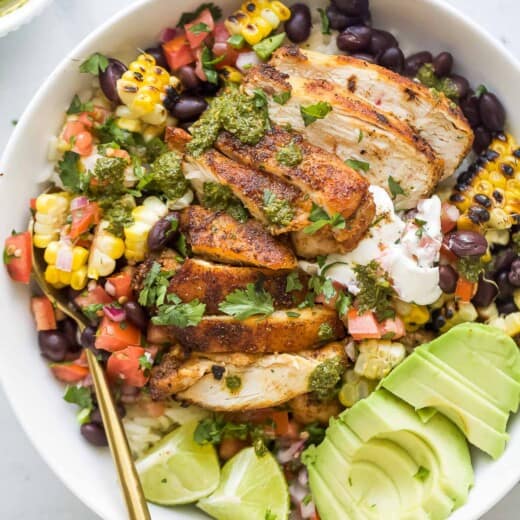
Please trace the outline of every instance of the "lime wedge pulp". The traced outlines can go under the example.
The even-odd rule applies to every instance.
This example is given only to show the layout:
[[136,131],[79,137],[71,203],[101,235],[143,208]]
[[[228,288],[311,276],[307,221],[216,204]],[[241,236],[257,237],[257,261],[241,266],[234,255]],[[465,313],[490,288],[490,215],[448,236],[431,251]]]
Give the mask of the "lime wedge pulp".
[[146,499],[152,502],[163,505],[174,505],[194,502],[212,493],[218,487],[220,472],[219,463],[214,447],[209,444],[202,446],[196,443],[193,438],[194,431],[198,423],[194,421],[185,424],[168,434],[157,443],[136,462],[136,467],[140,477]]
[[200,500],[197,504],[198,507],[217,520],[286,520],[289,512],[289,497],[286,480],[276,460],[269,452],[262,456],[257,456],[253,448],[246,448],[240,452],[227,462],[223,468],[220,483],[217,489],[209,496]]

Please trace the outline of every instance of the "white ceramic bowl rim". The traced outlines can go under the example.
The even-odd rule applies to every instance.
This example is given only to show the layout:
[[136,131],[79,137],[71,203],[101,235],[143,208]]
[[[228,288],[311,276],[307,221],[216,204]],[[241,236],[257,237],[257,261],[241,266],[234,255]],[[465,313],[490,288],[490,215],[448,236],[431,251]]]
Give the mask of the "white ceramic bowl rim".
[[[49,95],[55,81],[65,70],[72,60],[84,54],[86,49],[102,35],[109,30],[112,25],[116,24],[154,0],[139,0],[113,16],[91,33],[64,58],[40,88],[23,113],[6,147],[0,164],[0,168],[4,168],[11,160],[15,150],[17,142],[31,124],[30,116],[43,100]],[[87,489],[76,484],[76,482],[66,480],[60,466],[59,460],[52,457],[50,452],[44,449],[44,444],[33,432],[21,409],[14,407],[14,413],[25,432],[46,463],[71,491],[100,516],[104,517],[105,513],[93,494],[89,493]],[[495,39],[473,21],[464,17],[458,10],[441,0],[421,0],[431,9],[445,14],[457,20],[459,24],[466,26],[468,30],[478,35],[493,52],[502,55],[506,60],[511,68],[520,72],[520,64],[512,54]],[[482,515],[509,492],[520,479],[520,465],[518,470],[501,478],[500,483],[489,496],[480,500],[481,505],[477,514]],[[4,382],[8,368],[4,363],[0,363],[0,378],[5,392],[10,401],[14,402],[10,387]],[[34,3],[42,8],[49,0],[30,0],[29,4]],[[192,5],[199,5],[201,1],[195,0]],[[0,17],[0,34],[2,34],[2,26]],[[36,354],[34,362],[40,362]]]
[[40,13],[43,9],[51,0],[29,0],[24,4],[11,13],[4,16],[0,16],[0,38],[12,31],[16,30],[21,26],[27,23]]

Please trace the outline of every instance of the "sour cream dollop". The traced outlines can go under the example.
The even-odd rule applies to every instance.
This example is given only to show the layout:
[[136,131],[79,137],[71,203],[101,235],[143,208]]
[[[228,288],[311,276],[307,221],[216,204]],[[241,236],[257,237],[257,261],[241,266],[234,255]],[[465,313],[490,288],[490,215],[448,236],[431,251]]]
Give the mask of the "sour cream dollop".
[[[442,239],[440,216],[441,212],[441,200],[436,196],[418,202],[417,212],[413,218],[405,221],[395,214],[391,198],[382,188],[372,185],[370,189],[376,205],[376,217],[366,236],[353,251],[345,254],[329,254],[319,272],[343,285],[354,295],[360,293],[354,269],[356,265],[366,265],[375,259],[386,272],[389,280],[400,299],[406,302],[412,302],[422,305],[431,304],[439,298],[442,292],[439,286],[439,270],[437,266]],[[306,262],[301,269],[308,270],[310,266]]]

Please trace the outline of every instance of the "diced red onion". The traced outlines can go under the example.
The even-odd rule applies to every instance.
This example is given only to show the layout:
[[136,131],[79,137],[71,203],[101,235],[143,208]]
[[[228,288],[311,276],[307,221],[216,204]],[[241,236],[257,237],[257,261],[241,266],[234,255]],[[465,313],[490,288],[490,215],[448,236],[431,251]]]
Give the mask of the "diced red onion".
[[353,362],[357,361],[358,353],[354,341],[350,341],[345,347],[345,352],[348,358]]
[[121,308],[110,305],[104,305],[103,310],[104,314],[111,320],[115,322],[121,322],[125,320],[126,319],[126,315],[125,311]]
[[290,447],[284,450],[278,451],[276,455],[277,460],[282,464],[286,463],[297,458],[304,447],[305,443],[305,439],[303,439],[293,443]]
[[315,506],[312,500],[306,504],[305,505],[302,501],[300,504],[300,511],[302,519],[305,520],[313,518],[315,514]]
[[302,500],[306,497],[309,491],[306,487],[300,485],[297,481],[293,481],[289,487],[289,493],[293,503],[297,505],[301,504]]
[[255,52],[245,52],[239,54],[236,61],[236,66],[240,71],[244,73],[248,70],[253,66],[261,63],[261,61]]
[[178,28],[170,28],[166,27],[168,28],[163,29],[160,34],[159,36],[159,40],[162,44],[169,41],[176,37],[179,33],[180,32]]
[[114,285],[109,281],[108,280],[105,284],[104,288],[107,293],[111,296],[115,297],[116,293],[116,289]]
[[70,207],[71,211],[75,211],[81,209],[85,207],[89,204],[89,201],[87,197],[83,196],[78,196],[80,197],[76,197],[71,200]]
[[127,384],[123,383],[120,388],[120,400],[122,403],[129,404],[137,402],[139,398],[140,394],[140,389],[134,386],[131,386]]
[[61,245],[58,250],[56,261],[56,267],[60,270],[66,272],[71,272],[72,270],[73,256],[73,252],[71,247]]
[[303,486],[308,486],[308,473],[306,468],[302,468],[299,472],[298,475],[298,482]]

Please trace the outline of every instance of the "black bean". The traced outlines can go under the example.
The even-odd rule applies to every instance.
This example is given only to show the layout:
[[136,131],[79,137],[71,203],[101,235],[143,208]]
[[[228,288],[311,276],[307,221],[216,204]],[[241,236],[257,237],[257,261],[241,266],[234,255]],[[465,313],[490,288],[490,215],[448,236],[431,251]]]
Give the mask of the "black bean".
[[347,15],[352,16],[366,16],[369,11],[369,0],[333,0],[333,4],[337,7],[339,11]]
[[512,263],[508,275],[508,279],[511,284],[515,287],[520,287],[520,258],[516,258]]
[[479,256],[483,255],[487,250],[488,244],[484,236],[479,233],[472,231],[455,231],[448,236],[448,247],[457,257]]
[[417,73],[420,68],[426,63],[431,63],[433,58],[431,53],[428,51],[422,51],[411,55],[406,58],[404,64],[403,74],[410,77],[414,77]]
[[479,107],[479,99],[474,95],[470,95],[463,98],[460,102],[460,106],[469,124],[473,127],[478,126],[481,122]]
[[505,299],[509,298],[513,296],[514,288],[509,281],[508,272],[506,271],[501,271],[496,277],[496,282],[498,286],[499,295],[501,299]]
[[441,265],[439,268],[439,285],[442,291],[447,294],[451,294],[455,291],[458,278],[457,272],[449,265]]
[[107,446],[108,444],[107,438],[104,429],[102,425],[98,423],[91,422],[89,423],[85,423],[80,426],[80,431],[84,438],[92,445],[100,447]]
[[490,216],[489,211],[482,207],[478,206],[471,206],[468,211],[468,217],[472,222],[476,224],[480,224],[486,222],[490,220]]
[[456,89],[456,97],[460,99],[464,97],[468,94],[470,87],[468,80],[462,76],[454,74],[452,74],[449,78],[453,87]]
[[169,66],[164,54],[162,46],[158,44],[158,46],[146,48],[144,52],[150,55],[155,59],[157,65],[166,69],[169,70]]
[[364,21],[363,17],[359,16],[350,16],[346,15],[340,11],[332,2],[326,9],[326,13],[328,18],[331,29],[339,31],[342,31],[348,27],[356,25],[363,25]]
[[[94,408],[91,413],[90,416],[90,421],[91,423],[95,423],[103,426],[103,422],[100,410],[99,408]],[[118,403],[115,405],[117,413],[120,418],[123,418],[126,414],[126,410],[124,406],[120,403]]]
[[201,81],[196,74],[194,67],[187,65],[180,68],[177,73],[180,80],[185,88],[189,90],[196,89],[200,85]]
[[182,121],[190,121],[195,119],[201,115],[206,109],[208,105],[203,97],[186,94],[181,94],[178,100],[170,111],[171,115]]
[[506,300],[506,301],[497,302],[497,307],[499,314],[507,315],[512,313],[517,312],[518,308],[514,302],[510,300]]
[[70,318],[66,318],[59,323],[60,331],[65,335],[69,343],[69,352],[75,352],[80,351],[81,347],[78,341],[77,328],[77,324]]
[[372,64],[375,64],[376,62],[375,56],[371,54],[367,53],[354,53],[349,56],[351,57],[365,61]]
[[55,330],[51,330],[47,331],[38,331],[38,341],[41,354],[48,359],[55,362],[60,362],[64,360],[66,355],[70,348],[70,344],[66,336],[62,332]]
[[155,252],[159,251],[165,248],[167,244],[176,237],[179,220],[179,215],[175,212],[171,212],[153,225],[148,235],[147,244],[150,251]]
[[123,63],[118,60],[109,57],[109,63],[105,70],[99,73],[99,80],[100,86],[103,92],[108,99],[113,102],[116,103],[120,102],[119,96],[117,90],[117,82],[128,68]]
[[492,136],[490,132],[483,126],[479,126],[474,129],[474,137],[475,135],[473,146],[473,150],[478,154],[482,153],[490,144],[492,140]]
[[480,95],[479,103],[480,115],[484,126],[491,131],[499,131],[503,130],[505,122],[505,110],[502,104],[498,99],[494,93],[487,92]]
[[366,49],[370,43],[372,30],[369,27],[357,25],[359,26],[353,26],[346,29],[337,36],[337,45],[340,50],[349,52],[350,53],[360,52]]
[[504,270],[509,270],[512,264],[516,257],[515,252],[510,248],[506,248],[499,252],[494,258],[492,266],[492,272],[497,273]]
[[310,34],[312,26],[312,21],[310,9],[306,4],[298,3],[291,6],[291,16],[285,24],[285,31],[290,41],[294,43],[300,43],[306,40]]
[[442,52],[435,57],[432,62],[435,74],[440,77],[448,76],[451,72],[453,64],[453,57],[451,53],[447,52]]
[[137,302],[131,301],[127,301],[123,306],[128,320],[142,331],[146,331],[148,324],[148,317],[146,311]]
[[368,49],[371,54],[377,55],[381,53],[387,49],[391,47],[398,47],[398,43],[396,39],[392,34],[387,31],[374,29],[372,33],[369,49]]
[[498,292],[498,289],[495,283],[486,280],[480,277],[478,284],[477,290],[475,294],[472,299],[472,303],[478,307],[486,307],[492,303],[497,296]]
[[92,326],[87,326],[82,332],[80,338],[80,342],[83,347],[91,349],[95,347],[96,331],[98,330]]
[[378,63],[382,66],[391,70],[398,73],[402,72],[404,64],[404,56],[402,51],[397,47],[390,47],[381,53],[378,58]]

